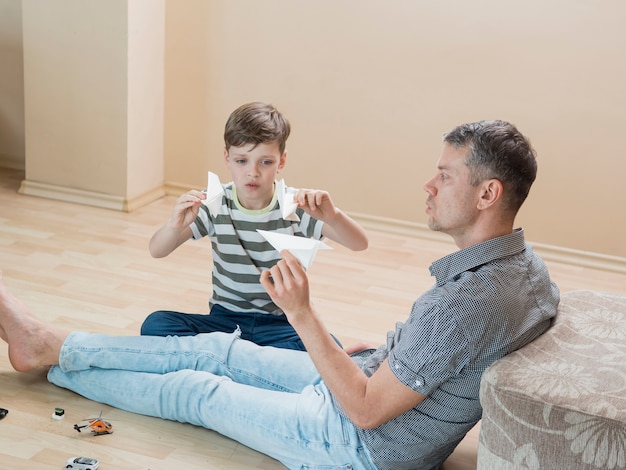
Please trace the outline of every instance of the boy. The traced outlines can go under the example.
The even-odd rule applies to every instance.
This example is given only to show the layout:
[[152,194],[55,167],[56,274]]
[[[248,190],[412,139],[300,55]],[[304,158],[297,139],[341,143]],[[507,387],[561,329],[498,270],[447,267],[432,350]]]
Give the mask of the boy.
[[165,257],[190,238],[197,239],[207,236],[211,238],[214,265],[212,275],[213,294],[210,300],[210,314],[190,314],[168,311],[157,311],[148,316],[141,327],[141,335],[163,336],[172,335],[183,336],[217,331],[226,332],[241,331],[241,337],[261,345],[303,350],[303,343],[278,306],[273,303],[259,281],[261,272],[274,266],[280,259],[280,254],[258,233],[257,229],[317,239],[327,237],[353,250],[364,250],[368,244],[367,236],[362,228],[335,206],[327,192],[309,189],[298,189],[295,195],[297,221],[287,220],[282,217],[280,198],[276,190],[277,175],[284,168],[287,156],[286,141],[290,132],[290,123],[274,106],[265,103],[253,102],[241,106],[232,113],[226,123],[224,137],[225,143],[224,158],[232,177],[232,182],[224,185],[221,206],[215,215],[202,203],[207,193],[192,190],[177,199],[169,221],[152,236],[149,247],[151,255],[156,258]]

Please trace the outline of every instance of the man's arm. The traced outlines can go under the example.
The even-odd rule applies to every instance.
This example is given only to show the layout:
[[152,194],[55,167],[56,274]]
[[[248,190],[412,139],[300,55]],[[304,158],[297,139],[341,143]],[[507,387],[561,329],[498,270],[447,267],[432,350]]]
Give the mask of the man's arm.
[[350,357],[335,342],[317,315],[310,300],[307,274],[292,253],[282,251],[283,259],[271,269],[262,273],[260,281],[274,302],[284,311],[289,321],[298,333],[321,376],[352,422],[359,427],[367,429],[376,427],[418,405],[426,397],[411,389],[398,380],[391,370],[386,359],[371,377],[367,377]]
[[352,250],[357,251],[365,250],[368,245],[368,239],[364,229],[346,214],[335,206],[328,192],[319,190],[303,189],[299,189],[294,198],[300,208],[313,217],[324,222],[322,233],[324,236],[341,244]]

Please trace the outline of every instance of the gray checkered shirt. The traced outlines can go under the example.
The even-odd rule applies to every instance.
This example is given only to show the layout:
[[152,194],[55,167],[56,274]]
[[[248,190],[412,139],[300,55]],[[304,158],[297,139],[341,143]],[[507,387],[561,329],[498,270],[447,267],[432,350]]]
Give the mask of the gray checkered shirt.
[[377,467],[382,470],[437,469],[480,418],[482,411],[479,401],[479,387],[483,371],[496,360],[530,342],[546,330],[556,312],[559,300],[559,290],[551,280],[543,262],[525,242],[523,229],[518,229],[511,234],[487,241],[453,253],[434,262],[429,269],[436,280],[436,285],[416,300],[407,322],[396,324],[396,330],[388,334],[388,343],[359,361],[367,374],[373,373],[384,359],[388,358],[391,369],[403,384],[428,397],[414,408],[374,429],[358,431]]

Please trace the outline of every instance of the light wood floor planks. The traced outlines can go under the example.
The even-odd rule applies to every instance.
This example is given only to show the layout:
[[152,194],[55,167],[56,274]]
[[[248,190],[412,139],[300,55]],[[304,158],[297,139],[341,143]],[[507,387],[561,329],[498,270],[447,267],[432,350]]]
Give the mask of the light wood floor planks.
[[[149,237],[168,217],[175,198],[167,197],[130,214],[16,194],[24,173],[0,168],[0,268],[9,287],[41,318],[65,328],[126,335],[136,334],[144,317],[154,310],[168,308],[192,312],[206,312],[210,285],[211,252],[206,240],[184,245],[168,258],[157,260],[151,258],[147,250]],[[9,415],[0,422],[0,469],[60,469],[70,456],[82,455],[99,458],[102,469],[255,469],[276,470],[285,468],[275,461],[208,430],[189,425],[136,415],[91,402],[68,391],[51,386],[41,373],[20,374],[12,371],[5,351],[0,356],[0,406],[10,409]],[[356,254],[333,243],[334,250],[319,252],[310,272],[312,294],[317,307],[332,332],[345,344],[362,340],[379,344],[396,321],[405,319],[415,297],[433,284],[427,268],[431,262],[455,249],[452,244],[370,231],[370,249]],[[552,275],[563,291],[585,288],[626,293],[626,275],[549,262]],[[447,470],[473,470],[475,465],[478,430],[476,426],[443,467]],[[85,418],[101,412],[114,423],[114,434],[97,437],[74,431],[71,426]],[[55,407],[64,407],[66,414],[61,422],[50,419]]]

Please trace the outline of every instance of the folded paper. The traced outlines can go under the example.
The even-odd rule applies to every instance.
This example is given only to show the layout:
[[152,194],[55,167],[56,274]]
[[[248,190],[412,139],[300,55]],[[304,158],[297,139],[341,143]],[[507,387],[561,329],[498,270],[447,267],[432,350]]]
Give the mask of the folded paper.
[[297,206],[297,202],[294,201],[294,197],[297,191],[292,188],[287,188],[283,178],[278,183],[276,188],[280,209],[281,207],[282,219],[293,221],[298,221],[300,220],[296,212]]
[[209,171],[208,174],[208,181],[206,193],[206,198],[203,202],[209,209],[210,213],[214,218],[216,216],[220,208],[222,200],[222,197],[225,193],[222,185],[217,175]]
[[277,251],[287,250],[294,255],[307,270],[312,263],[318,250],[330,250],[332,248],[321,241],[309,238],[302,237],[274,232],[266,231],[256,229]]

